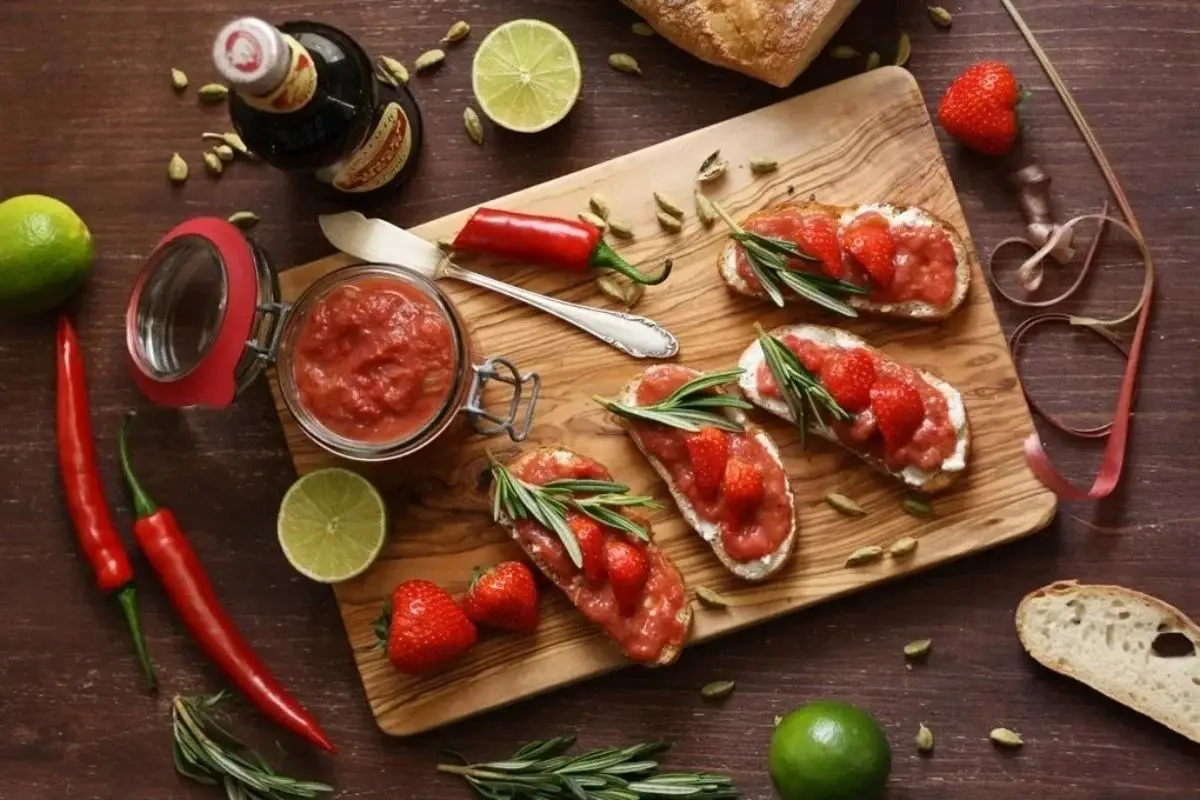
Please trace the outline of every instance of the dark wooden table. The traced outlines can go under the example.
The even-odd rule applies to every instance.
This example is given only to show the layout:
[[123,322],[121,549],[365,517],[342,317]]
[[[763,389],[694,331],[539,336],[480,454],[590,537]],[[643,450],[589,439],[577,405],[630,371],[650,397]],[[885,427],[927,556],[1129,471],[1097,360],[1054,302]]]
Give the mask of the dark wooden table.
[[[1183,738],[1031,662],[1013,635],[1013,610],[1023,593],[1060,577],[1124,584],[1157,595],[1198,616],[1196,476],[1200,470],[1200,350],[1196,345],[1200,236],[1195,217],[1200,165],[1200,39],[1178,0],[1076,3],[1027,0],[1021,4],[1091,119],[1125,183],[1157,258],[1162,278],[1128,470],[1119,496],[1099,505],[1065,505],[1052,529],[1015,545],[697,648],[669,671],[631,669],[411,740],[390,740],[375,729],[330,592],[292,573],[275,544],[275,508],[294,475],[265,382],[254,386],[233,409],[185,414],[147,410],[138,426],[138,458],[152,492],[175,508],[234,616],[279,675],[317,714],[343,750],[337,758],[314,758],[288,739],[286,759],[273,749],[274,731],[248,709],[234,715],[292,771],[336,782],[340,797],[451,799],[468,794],[432,769],[445,746],[481,758],[502,757],[520,741],[571,731],[592,747],[662,737],[676,741],[673,765],[731,772],[751,799],[771,796],[763,758],[775,715],[816,697],[839,697],[861,704],[879,716],[895,749],[891,798],[1127,800],[1200,797],[1200,750]],[[822,61],[788,93],[700,64],[661,41],[630,36],[631,15],[613,2],[522,0],[468,3],[264,3],[86,0],[9,0],[0,5],[0,197],[36,191],[65,199],[88,221],[98,248],[95,277],[72,307],[88,357],[99,449],[111,453],[123,410],[147,407],[125,374],[122,323],[130,281],[158,236],[186,217],[253,209],[264,219],[256,235],[282,266],[327,254],[314,217],[328,205],[275,171],[238,162],[217,182],[199,170],[200,130],[226,128],[224,113],[172,95],[167,68],[187,69],[195,87],[213,76],[207,54],[217,26],[238,12],[325,19],[354,33],[370,49],[410,60],[464,16],[477,30],[438,73],[414,81],[429,130],[418,181],[374,209],[401,223],[416,223],[652,144],[857,71],[859,63]],[[0,475],[0,795],[8,800],[196,798],[220,794],[183,782],[172,771],[167,711],[172,694],[213,691],[221,682],[183,633],[154,580],[142,583],[144,622],[165,689],[155,698],[141,692],[121,618],[95,591],[64,512],[53,446],[53,322],[46,318],[0,326],[0,391],[4,412]],[[1086,150],[1031,55],[996,1],[964,0],[949,33],[932,28],[920,3],[866,2],[838,39],[890,55],[899,28],[912,32],[912,68],[932,103],[955,72],[984,55],[1012,62],[1032,95],[1025,105],[1029,147],[1053,176],[1063,216],[1095,210],[1105,191]],[[537,138],[495,136],[478,149],[462,134],[460,112],[470,100],[469,58],[483,31],[521,15],[542,18],[562,27],[577,43],[586,73],[583,97],[568,123]],[[1112,406],[1121,362],[1098,340],[1072,335],[1043,337],[1029,357],[1029,385],[1075,421],[1103,420]],[[980,250],[1019,229],[1018,211],[992,166],[944,147]],[[1096,314],[1130,305],[1142,278],[1128,250],[1114,247],[1086,300]],[[1074,476],[1091,479],[1101,448],[1050,436],[1052,453]],[[737,679],[737,693],[720,708],[702,704],[696,689],[717,677]],[[1028,744],[1017,754],[998,753],[985,737],[996,724],[1021,730]],[[167,185],[164,166],[173,150],[189,155],[194,175],[181,192]],[[604,58],[615,49],[635,53],[646,70],[640,81],[607,69]],[[900,646],[922,636],[936,641],[929,663],[905,670]],[[104,459],[104,481],[124,523],[130,518],[113,459]],[[936,755],[921,759],[910,742],[921,720],[939,736]],[[1002,306],[1008,326],[1022,316]]]

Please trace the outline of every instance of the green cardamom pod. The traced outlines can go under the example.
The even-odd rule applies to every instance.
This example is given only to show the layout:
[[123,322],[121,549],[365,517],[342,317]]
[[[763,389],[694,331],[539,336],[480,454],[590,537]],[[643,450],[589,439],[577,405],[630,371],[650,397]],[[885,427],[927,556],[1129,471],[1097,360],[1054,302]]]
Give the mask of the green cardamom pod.
[[381,66],[377,66],[373,73],[376,80],[385,85],[394,88],[398,88],[400,84],[390,73]]
[[451,43],[458,42],[464,39],[469,35],[471,28],[469,24],[463,20],[459,20],[452,24],[442,42],[447,43]]
[[208,103],[217,103],[225,100],[229,92],[228,88],[221,84],[213,83],[201,86],[197,93],[201,102]]
[[427,70],[440,64],[444,61],[445,55],[444,51],[440,49],[433,49],[420,54],[414,62],[414,71],[419,72]]
[[1004,747],[1013,748],[1018,748],[1022,746],[1023,742],[1022,738],[1019,733],[1003,727],[999,727],[991,730],[989,734],[989,739],[993,742]]
[[700,603],[706,607],[714,609],[721,609],[729,607],[730,603],[723,595],[714,590],[704,586],[700,586],[695,589],[696,596]]
[[481,121],[477,113],[472,107],[468,106],[463,110],[463,121],[466,132],[471,141],[478,145],[482,145],[484,141],[484,133]]
[[608,58],[609,65],[615,70],[631,74],[642,75],[641,69],[636,59],[630,55],[625,53],[613,53]]
[[185,72],[173,67],[170,71],[171,84],[173,89],[180,92],[187,88],[188,84],[188,78]]
[[643,21],[632,23],[631,28],[632,32],[636,35],[646,37],[651,37],[655,35],[653,28],[650,25]]
[[208,172],[214,176],[219,175],[223,172],[223,164],[219,157],[214,152],[205,152],[203,155],[203,162]]
[[867,513],[856,501],[842,494],[834,492],[829,492],[824,499],[827,504],[837,511],[848,516],[863,516]]
[[933,509],[929,502],[921,498],[914,496],[907,496],[901,503],[902,509],[908,514],[915,517],[924,518],[932,517],[934,514]]
[[624,304],[626,301],[626,296],[625,287],[613,275],[605,274],[596,278],[595,282],[597,287],[604,295],[617,302]]
[[409,79],[409,74],[407,69],[402,63],[395,59],[387,56],[378,56],[378,66],[398,84],[406,84]]
[[590,212],[582,212],[577,216],[580,220],[603,231],[607,230],[608,224],[605,220],[597,215]]
[[932,645],[932,640],[927,638],[913,641],[906,644],[903,649],[904,654],[907,659],[919,659],[925,657],[930,652]]
[[877,52],[871,52],[868,56],[864,69],[864,71],[868,72],[878,68],[881,64],[881,55]]
[[609,216],[610,207],[606,197],[599,193],[595,193],[588,200],[591,211],[601,218],[607,220]]
[[666,231],[672,233],[677,233],[681,231],[682,227],[682,223],[681,219],[663,211],[656,212],[656,218],[660,226]]
[[169,161],[167,173],[170,180],[175,183],[182,183],[187,180],[189,171],[188,166],[186,162],[179,153],[174,153]]
[[240,211],[232,214],[228,217],[228,222],[242,229],[248,229],[255,226],[259,221],[258,215],[250,211]]
[[934,747],[934,737],[932,732],[924,723],[920,724],[916,738],[916,744],[917,748],[920,753],[928,753],[932,751]]
[[833,47],[830,51],[830,58],[837,60],[849,60],[855,58],[859,55],[859,50],[849,45],[841,44]]
[[212,151],[222,162],[229,162],[233,160],[235,156],[233,148],[226,144],[220,144],[212,147]]
[[705,685],[701,689],[701,696],[707,700],[721,700],[726,698],[733,692],[735,685],[735,681],[715,681]]
[[630,282],[625,290],[624,302],[627,309],[633,308],[641,299],[645,292],[645,285],[641,283],[636,283]]
[[845,566],[850,567],[855,567],[867,565],[878,561],[882,558],[883,554],[882,548],[878,546],[869,546],[860,548],[852,553],[845,561]]
[[899,539],[888,548],[888,554],[891,558],[896,559],[904,558],[913,554],[917,548],[919,542],[915,538],[906,536]]
[[617,238],[626,240],[633,239],[635,234],[632,228],[620,221],[613,219],[608,219],[608,232]]
[[682,208],[673,199],[666,195],[658,192],[654,192],[653,197],[657,206],[662,211],[678,219],[682,219],[684,212]]
[[908,62],[911,56],[911,40],[907,32],[901,31],[899,37],[896,55],[893,63],[897,66],[905,66]]
[[697,217],[705,227],[711,227],[717,218],[717,213],[711,201],[700,191],[694,192],[694,204]]
[[937,26],[946,29],[951,28],[953,21],[953,17],[951,13],[943,7],[937,6],[929,6],[928,11],[932,22]]
[[749,167],[752,173],[758,175],[770,173],[778,169],[778,161],[768,158],[752,158],[749,163]]
[[705,183],[713,181],[725,174],[728,166],[728,161],[722,158],[718,149],[705,158],[698,169],[696,180],[701,183]]

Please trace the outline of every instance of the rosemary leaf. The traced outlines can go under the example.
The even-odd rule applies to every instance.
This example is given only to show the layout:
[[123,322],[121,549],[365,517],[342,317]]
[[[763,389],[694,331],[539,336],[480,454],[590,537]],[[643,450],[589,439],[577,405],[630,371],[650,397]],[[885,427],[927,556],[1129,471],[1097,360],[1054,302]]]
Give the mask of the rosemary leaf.
[[756,325],[759,343],[764,355],[764,359],[779,389],[780,395],[799,430],[802,447],[807,447],[807,430],[812,427],[828,430],[827,415],[841,421],[849,421],[853,417],[841,407],[819,380],[782,341],[763,331],[761,327]]
[[737,368],[719,371],[703,374],[679,387],[667,398],[666,403],[677,404],[684,399],[733,382],[743,374],[744,370]]
[[697,432],[703,427],[713,427],[732,432],[744,432],[744,425],[725,414],[706,410],[712,408],[724,408],[747,409],[751,406],[738,396],[712,392],[717,388],[736,381],[744,371],[740,369],[728,369],[699,375],[678,388],[666,398],[648,406],[629,405],[599,397],[593,398],[611,413],[628,418],[656,423],[690,432]]

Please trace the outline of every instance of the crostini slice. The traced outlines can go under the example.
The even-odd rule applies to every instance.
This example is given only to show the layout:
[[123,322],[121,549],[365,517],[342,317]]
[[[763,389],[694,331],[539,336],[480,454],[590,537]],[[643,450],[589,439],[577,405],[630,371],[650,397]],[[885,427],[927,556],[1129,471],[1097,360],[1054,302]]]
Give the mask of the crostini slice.
[[[845,447],[873,467],[924,494],[933,494],[944,490],[966,471],[970,445],[970,428],[961,392],[931,373],[900,364],[856,336],[838,328],[812,325],[791,325],[761,334],[741,355],[738,366],[744,371],[738,382],[744,394],[754,404],[790,422],[797,423],[796,407],[800,410],[802,429]],[[786,396],[780,390],[776,373],[781,368],[788,371]],[[763,345],[787,362],[772,369]]]
[[[791,244],[810,258],[787,260],[788,268],[816,275],[827,281],[842,281],[869,289],[866,294],[838,293],[836,285],[828,291],[853,309],[893,317],[929,321],[945,319],[961,306],[967,295],[972,271],[969,247],[952,225],[920,207],[878,203],[842,207],[813,202],[779,204],[750,215],[739,225],[744,231]],[[743,244],[731,239],[721,253],[718,262],[721,278],[737,293],[760,298],[770,297],[750,263]]]
[[683,577],[666,553],[652,542],[649,522],[640,510],[659,507],[652,498],[628,495],[628,486],[614,482],[606,467],[593,459],[558,445],[524,450],[506,464],[491,462],[493,515],[539,569],[585,617],[602,629],[629,659],[647,666],[667,665],[677,659],[690,632],[692,610]]
[[662,364],[651,366],[622,389],[616,401],[598,399],[613,414],[659,476],[664,480],[684,519],[709,544],[723,565],[741,579],[758,582],[777,572],[788,560],[795,545],[797,526],[793,495],[780,451],[767,432],[747,420],[744,410],[752,407],[736,393],[724,393],[720,387],[737,381],[740,370],[704,374],[680,364]]

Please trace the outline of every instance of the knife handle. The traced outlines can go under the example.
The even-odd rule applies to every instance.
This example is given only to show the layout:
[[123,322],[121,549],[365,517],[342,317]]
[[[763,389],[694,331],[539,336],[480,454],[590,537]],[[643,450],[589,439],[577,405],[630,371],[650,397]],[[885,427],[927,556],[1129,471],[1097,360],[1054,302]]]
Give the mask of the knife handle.
[[679,342],[671,333],[653,320],[634,314],[591,307],[561,300],[527,290],[451,264],[446,264],[441,271],[443,275],[490,290],[527,304],[571,324],[635,358],[671,358],[679,352]]

